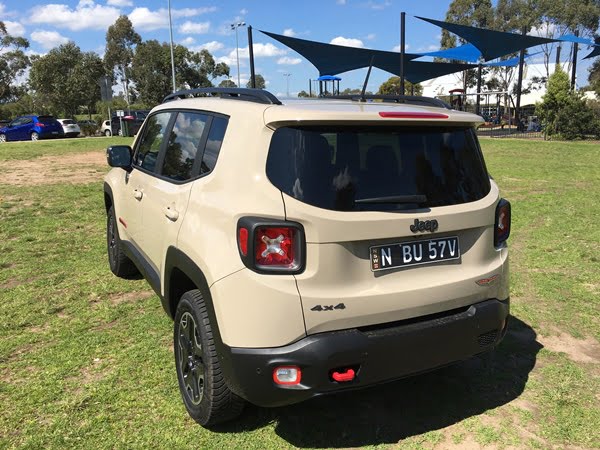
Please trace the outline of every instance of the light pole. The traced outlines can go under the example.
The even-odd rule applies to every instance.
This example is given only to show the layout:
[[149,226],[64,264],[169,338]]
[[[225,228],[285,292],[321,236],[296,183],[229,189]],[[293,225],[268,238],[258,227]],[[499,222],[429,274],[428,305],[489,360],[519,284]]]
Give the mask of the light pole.
[[172,24],[171,9],[171,0],[168,0],[168,10],[169,20],[170,42],[170,51],[172,74],[172,82],[173,92],[177,91],[176,90],[175,67],[174,59],[173,38]]
[[283,77],[284,75],[286,78],[286,96],[289,97],[290,97],[289,88],[289,77],[293,74],[289,73],[283,73]]
[[237,65],[237,69],[238,87],[242,87],[240,85],[240,75],[239,58],[239,54],[238,33],[238,28],[241,27],[246,26],[246,22],[238,22],[230,25],[231,29],[236,31],[236,45]]

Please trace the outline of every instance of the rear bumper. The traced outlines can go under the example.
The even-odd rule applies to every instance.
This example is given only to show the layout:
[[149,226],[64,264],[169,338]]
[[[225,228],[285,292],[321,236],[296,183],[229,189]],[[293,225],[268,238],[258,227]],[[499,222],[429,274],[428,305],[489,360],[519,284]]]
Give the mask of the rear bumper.
[[[279,406],[296,403],[326,393],[369,386],[423,372],[471,357],[494,347],[503,337],[509,312],[509,300],[502,301],[491,299],[463,309],[413,320],[407,320],[381,326],[322,333],[309,336],[285,347],[253,349],[225,347],[221,353],[223,369],[229,386],[236,394],[259,406]],[[279,366],[299,366],[302,372],[301,384],[294,386],[283,386],[275,384],[272,377],[273,369]],[[340,383],[332,380],[330,374],[333,369],[353,368],[357,374],[354,380]]]

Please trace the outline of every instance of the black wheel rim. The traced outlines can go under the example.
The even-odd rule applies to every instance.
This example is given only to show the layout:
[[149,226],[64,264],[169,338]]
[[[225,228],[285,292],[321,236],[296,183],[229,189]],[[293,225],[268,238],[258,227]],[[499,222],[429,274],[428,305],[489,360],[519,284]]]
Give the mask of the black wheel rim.
[[178,369],[183,383],[185,394],[190,402],[195,405],[199,404],[203,398],[204,390],[205,367],[203,361],[199,330],[193,317],[189,312],[185,312],[179,321],[177,349],[179,354],[178,363]]
[[114,267],[116,263],[117,243],[116,233],[114,220],[114,216],[112,214],[109,216],[108,233],[108,247],[110,262],[112,267]]

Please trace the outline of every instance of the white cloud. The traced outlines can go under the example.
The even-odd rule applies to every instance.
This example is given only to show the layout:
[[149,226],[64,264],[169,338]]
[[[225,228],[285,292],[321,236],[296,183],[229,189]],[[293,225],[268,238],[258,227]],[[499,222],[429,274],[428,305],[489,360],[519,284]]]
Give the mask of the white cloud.
[[195,51],[199,51],[203,49],[205,49],[212,53],[222,49],[224,46],[224,44],[220,42],[216,41],[212,41],[205,43],[198,46],[193,49]]
[[185,34],[203,34],[207,33],[210,29],[210,22],[195,22],[187,21],[179,27],[179,32]]
[[241,15],[245,15],[248,14],[248,10],[246,8],[242,8],[244,9],[240,10],[239,14]]
[[364,46],[363,42],[359,39],[353,38],[347,38],[340,36],[333,38],[330,42],[330,44],[338,45],[342,46],[353,47],[363,48]]
[[8,21],[5,20],[4,23],[6,27],[8,33],[12,36],[17,36],[19,37],[24,36],[25,32],[25,28],[22,24],[18,22]]
[[49,50],[59,45],[69,42],[69,39],[61,35],[57,31],[36,30],[30,34],[32,40],[40,44],[44,48]]
[[376,38],[376,34],[372,33],[371,33],[366,36],[367,41],[368,40],[374,40]]
[[428,51],[436,51],[440,49],[439,46],[440,45],[436,45],[432,44],[433,45],[429,45],[427,48]]
[[[231,58],[230,56],[221,56],[215,58],[216,63],[220,63],[222,62],[226,64],[231,67],[234,65],[232,64],[236,64],[236,59],[235,57]],[[242,61],[240,61],[240,65],[242,65]]]
[[[129,14],[129,18],[135,28],[140,30],[151,31],[163,28],[168,28],[168,10],[165,8],[161,8],[155,11],[152,11],[145,7],[137,7]],[[183,18],[188,18],[207,13],[216,11],[216,7],[205,7],[201,8],[195,8],[173,9],[171,11],[172,19]]]
[[180,42],[182,45],[189,46],[195,44],[196,40],[192,37],[191,36],[187,37]]
[[35,24],[46,24],[61,28],[66,28],[75,31],[90,29],[104,30],[114,23],[121,11],[115,7],[96,4],[91,0],[81,0],[74,9],[64,4],[51,4],[43,6],[41,5],[32,10],[30,15],[29,22]]
[[277,62],[277,64],[282,65],[296,65],[301,63],[303,59],[299,58],[293,58],[285,56],[286,57],[279,58]]
[[106,3],[107,5],[118,6],[133,6],[133,1],[131,0],[107,0]]
[[[265,44],[259,43],[254,43],[253,48],[254,58],[282,56],[286,54],[285,50],[278,48],[274,45],[270,43]],[[249,57],[248,46],[239,49],[240,59]],[[229,53],[228,57],[235,61],[236,57],[236,50],[234,49]]]
[[391,2],[388,0],[386,0],[382,2],[372,1],[373,0],[369,1],[364,5],[371,9],[376,10],[382,10],[390,6],[391,6]]
[[294,37],[296,34],[293,29],[289,28],[283,31],[283,35],[285,36]]
[[[393,47],[391,51],[396,52],[400,52],[400,45],[397,45]],[[407,50],[411,47],[410,46],[409,44],[405,44],[405,50]]]
[[129,6],[133,6],[133,1],[131,0],[107,0],[107,4],[109,5],[122,7]]

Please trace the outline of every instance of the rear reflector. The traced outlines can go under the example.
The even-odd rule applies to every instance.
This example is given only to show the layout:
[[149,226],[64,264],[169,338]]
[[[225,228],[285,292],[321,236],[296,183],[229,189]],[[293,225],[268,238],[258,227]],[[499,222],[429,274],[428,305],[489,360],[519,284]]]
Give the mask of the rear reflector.
[[387,118],[396,118],[419,119],[448,119],[449,117],[448,115],[440,113],[420,112],[379,112],[380,117]]
[[238,235],[238,243],[240,251],[241,252],[243,256],[247,256],[248,242],[248,230],[245,228],[239,228]]
[[276,384],[283,385],[296,385],[300,383],[301,379],[301,369],[297,366],[282,366],[276,367],[273,371],[273,379]]
[[348,368],[343,371],[333,371],[331,375],[331,376],[334,381],[341,382],[347,382],[352,381],[355,377],[355,372],[352,368]]

